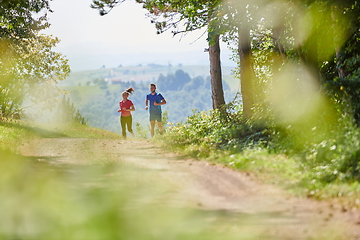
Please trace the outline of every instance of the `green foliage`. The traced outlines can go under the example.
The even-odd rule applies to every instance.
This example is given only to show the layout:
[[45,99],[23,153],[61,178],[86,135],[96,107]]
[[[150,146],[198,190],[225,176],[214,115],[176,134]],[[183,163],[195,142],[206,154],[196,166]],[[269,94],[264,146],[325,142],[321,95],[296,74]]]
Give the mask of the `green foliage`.
[[360,50],[359,43],[360,35],[357,30],[348,40],[333,60],[322,66],[322,74],[324,77],[324,85],[328,95],[333,101],[337,103],[339,107],[338,110],[347,115],[353,116],[356,122],[359,123],[360,119],[360,100],[359,96],[360,82],[360,60],[359,56]]
[[173,126],[169,127],[166,141],[170,144],[177,146],[187,147],[188,146],[199,145],[209,149],[209,151],[199,152],[199,155],[204,156],[208,156],[211,154],[211,150],[219,149],[237,151],[245,148],[254,145],[264,142],[269,136],[268,129],[266,129],[266,125],[256,124],[243,120],[242,112],[239,109],[239,101],[234,101],[225,106],[226,110],[226,114],[223,110],[198,111],[194,111],[192,116],[189,116],[184,124],[180,123]]
[[31,1],[27,0],[3,0],[0,5],[0,93],[0,109],[2,116],[7,117],[27,113],[24,109],[24,102],[39,105],[42,107],[51,107],[57,100],[53,97],[57,95],[59,91],[56,87],[55,84],[64,79],[70,72],[70,68],[67,62],[63,55],[51,50],[60,40],[50,36],[39,34],[39,31],[48,27],[47,18],[47,14],[51,11],[48,0]]
[[167,129],[168,123],[168,118],[169,120],[168,116],[169,112],[166,110],[167,111],[163,111],[162,114],[162,125],[165,131],[166,127]]
[[135,125],[135,129],[136,137],[142,139],[146,139],[148,137],[150,129],[149,131],[149,129],[145,130],[143,126],[138,122],[136,122]]
[[25,39],[30,39],[35,36],[37,31],[48,27],[49,25],[46,21],[46,14],[42,15],[38,18],[34,18],[34,13],[39,13],[42,11],[47,12],[51,12],[49,5],[49,0],[40,0],[36,1],[26,0],[2,0],[0,6],[0,39],[10,39],[15,41]]
[[[184,71],[180,69],[175,72],[175,74],[170,73],[165,76],[162,74],[160,74],[157,81],[157,85],[161,86],[162,91],[185,91],[189,92],[196,91],[211,90],[210,79],[208,76],[205,80],[202,76],[198,76],[192,79],[190,78],[189,74],[184,72]],[[226,91],[230,90],[228,83],[224,81],[223,84],[223,89]]]
[[7,119],[0,121],[0,149],[5,150],[7,149],[13,152],[17,153],[19,149],[18,149],[23,143],[33,139],[41,138],[55,138],[59,137],[78,138],[95,138],[118,139],[119,135],[114,133],[99,129],[89,127],[85,125],[78,123],[74,122],[70,123],[52,123],[48,124],[44,123],[38,123],[20,120]]
[[83,125],[87,125],[87,120],[81,115],[80,111],[75,108],[73,103],[70,102],[70,98],[66,98],[64,95],[63,98],[58,107],[58,111],[57,109],[56,114],[54,117],[54,121],[57,122],[60,120],[60,122],[67,123],[79,123]]
[[165,76],[161,74],[158,78],[157,84],[162,87],[163,90],[168,91],[174,91],[181,90],[181,89],[183,86],[191,81],[189,74],[185,73],[183,70],[179,69],[173,74],[169,73],[165,78]]
[[27,139],[32,139],[36,137],[36,133],[35,135],[30,129],[29,131],[28,125],[23,123],[22,121],[14,120],[3,120],[1,121],[0,122],[0,150],[9,149],[15,152],[17,151],[17,147],[22,144],[21,143],[21,142]]
[[64,56],[51,50],[60,40],[43,35],[37,35],[30,39],[20,40],[15,44],[11,41],[0,40],[0,45],[1,59],[0,74],[1,78],[0,83],[0,106],[3,116],[7,117],[12,115],[16,112],[23,113],[23,104],[26,99],[34,104],[50,107],[57,100],[53,97],[60,91],[56,88],[55,84],[66,78],[70,71],[70,68]]

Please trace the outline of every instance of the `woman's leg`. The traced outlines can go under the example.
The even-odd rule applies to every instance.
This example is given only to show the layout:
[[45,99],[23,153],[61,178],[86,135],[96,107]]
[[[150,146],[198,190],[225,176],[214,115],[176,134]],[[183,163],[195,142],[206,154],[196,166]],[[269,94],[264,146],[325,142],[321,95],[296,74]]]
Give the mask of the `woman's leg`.
[[132,127],[132,116],[130,116],[128,117],[127,126],[128,130],[132,135],[133,137],[134,135]]
[[120,119],[122,130],[122,135],[125,139],[126,137],[126,117],[122,117],[121,115]]

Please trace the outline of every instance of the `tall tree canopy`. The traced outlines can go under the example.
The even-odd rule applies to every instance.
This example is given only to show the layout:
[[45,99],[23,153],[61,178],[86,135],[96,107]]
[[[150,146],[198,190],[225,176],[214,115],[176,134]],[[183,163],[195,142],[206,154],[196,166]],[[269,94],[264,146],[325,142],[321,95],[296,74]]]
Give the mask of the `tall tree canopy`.
[[[57,81],[62,80],[67,76],[70,70],[67,60],[60,54],[51,50],[60,40],[53,37],[40,34],[39,31],[49,27],[46,16],[51,11],[48,0],[41,0],[37,1],[27,0],[2,0],[0,6],[0,102],[1,114],[4,116],[9,116],[22,110],[22,105],[25,99],[32,97],[33,102],[40,101],[50,101],[54,99],[54,93],[50,91],[50,87],[54,88]],[[34,98],[42,95],[43,99]]]
[[[37,31],[49,27],[46,16],[47,16],[47,12],[51,12],[49,5],[49,0],[39,0],[35,1],[31,0],[2,0],[0,6],[0,39],[8,38],[13,41],[21,39],[34,37],[37,33]],[[44,14],[36,19],[33,14],[42,12],[43,10]]]

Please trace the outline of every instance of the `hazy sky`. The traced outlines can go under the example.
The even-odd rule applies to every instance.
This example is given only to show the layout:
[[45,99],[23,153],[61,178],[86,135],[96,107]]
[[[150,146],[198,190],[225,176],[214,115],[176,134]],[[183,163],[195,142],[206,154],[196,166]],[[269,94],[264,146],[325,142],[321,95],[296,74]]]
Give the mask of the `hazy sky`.
[[[170,31],[162,34],[158,35],[153,24],[150,23],[150,19],[145,16],[146,10],[142,9],[141,5],[132,0],[128,0],[112,10],[107,16],[100,16],[96,10],[90,8],[91,0],[53,0],[50,7],[55,11],[48,16],[51,27],[43,32],[53,35],[61,39],[57,49],[70,59],[70,64],[76,70],[90,69],[95,67],[99,67],[103,64],[110,67],[114,67],[120,64],[128,65],[154,63],[165,64],[169,63],[174,64],[208,64],[208,54],[203,51],[207,47],[206,34],[198,39],[206,30],[206,29],[195,32],[182,37],[180,35],[173,37]],[[224,56],[222,61],[224,65],[228,65],[232,63],[228,59],[229,53],[224,46],[222,50]]]

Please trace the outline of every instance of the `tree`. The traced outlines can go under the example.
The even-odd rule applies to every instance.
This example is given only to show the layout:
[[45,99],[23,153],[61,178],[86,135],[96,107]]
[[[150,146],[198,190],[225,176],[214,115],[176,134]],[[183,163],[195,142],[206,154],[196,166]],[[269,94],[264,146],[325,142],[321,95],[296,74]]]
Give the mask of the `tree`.
[[359,126],[360,118],[360,70],[360,61],[359,57],[360,53],[359,41],[360,37],[359,31],[360,23],[358,16],[360,15],[360,9],[358,2],[350,0],[344,0],[336,7],[338,11],[342,11],[343,15],[347,21],[342,21],[342,28],[347,30],[349,36],[341,47],[335,48],[335,53],[329,61],[321,66],[320,68],[322,79],[327,91],[328,96],[333,100],[331,101],[338,103],[340,107],[338,110],[342,112],[343,116],[347,115],[353,117]]
[[[38,31],[46,28],[50,26],[47,22],[47,13],[52,11],[49,6],[49,0],[39,0],[35,1],[29,0],[2,0],[0,6],[0,18],[1,16],[0,25],[0,39],[7,39],[11,40],[15,42],[22,39],[28,39],[36,36]],[[35,19],[33,13],[40,13],[42,11],[45,13],[41,16]]]
[[[39,31],[49,26],[46,20],[47,13],[51,11],[47,0],[32,1],[30,0],[3,0],[0,6],[0,90],[0,104],[2,115],[9,116],[16,112],[22,111],[22,106],[23,102],[26,98],[30,98],[33,103],[46,102],[54,100],[54,91],[58,92],[55,83],[65,78],[70,71],[67,61],[62,55],[51,50],[59,41],[59,39],[39,34]],[[38,18],[34,18],[34,13],[39,13],[43,10],[44,14]]]
[[221,36],[218,34],[214,35],[213,44],[209,44],[209,49],[210,71],[210,76],[212,95],[212,99],[213,109],[221,109],[221,108],[225,103],[223,87],[222,78],[221,64],[220,55],[220,42],[219,37]]
[[70,69],[66,59],[59,53],[50,50],[58,43],[58,39],[43,35],[39,35],[30,39],[19,41],[15,44],[9,41],[2,41],[1,46],[3,53],[1,57],[0,76],[1,76],[0,85],[1,96],[0,99],[1,112],[5,117],[10,116],[14,113],[22,111],[22,105],[25,99],[31,99],[32,103],[46,103],[51,104],[55,102],[54,94],[59,91],[55,85],[58,81],[65,79],[69,73]]
[[179,90],[186,84],[191,81],[191,79],[188,73],[184,72],[184,71],[180,69],[176,71],[174,75],[174,80],[176,84],[178,90]]
[[54,120],[55,122],[59,121],[65,123],[79,123],[83,125],[87,125],[87,120],[81,115],[80,111],[75,108],[73,103],[70,102],[70,99],[65,96],[63,96],[63,98],[59,104],[58,106],[57,113]]
[[257,88],[253,62],[252,43],[252,37],[251,35],[254,24],[256,21],[253,10],[259,4],[259,0],[247,1],[249,0],[245,0],[241,1],[233,1],[223,2],[221,14],[217,15],[217,22],[221,23],[222,32],[224,35],[224,41],[231,45],[235,45],[234,51],[237,56],[235,58],[238,62],[238,76],[240,80],[242,103],[242,111],[245,119],[250,119],[253,115],[253,109],[256,103],[255,89]]
[[191,79],[189,75],[182,70],[178,70],[174,73],[176,74],[169,73],[166,77],[162,74],[159,75],[158,79],[157,84],[160,85],[163,90],[170,91],[177,91],[182,89],[185,84],[191,81]]

